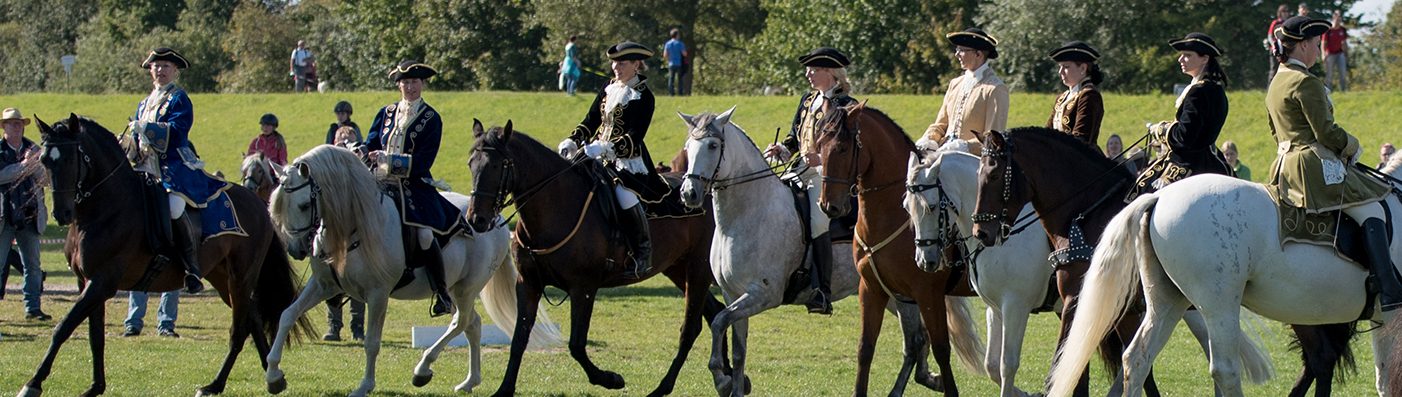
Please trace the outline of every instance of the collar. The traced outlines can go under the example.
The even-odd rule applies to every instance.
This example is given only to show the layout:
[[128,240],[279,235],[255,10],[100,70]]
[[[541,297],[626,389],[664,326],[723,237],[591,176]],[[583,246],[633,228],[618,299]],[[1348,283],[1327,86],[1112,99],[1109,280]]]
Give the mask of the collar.
[[153,93],[165,93],[173,91],[176,87],[176,83],[173,81],[169,83],[164,85],[160,85],[154,82],[153,83]]
[[25,139],[21,138],[18,146],[11,145],[8,139],[4,139],[6,145],[14,151],[19,152],[24,148],[25,144]]
[[1081,92],[1085,87],[1087,82],[1084,78],[1082,81],[1069,89],[1068,90],[1068,97],[1075,95]]
[[411,102],[407,102],[402,99],[398,102],[400,112],[401,111],[415,111],[423,105],[424,101],[422,97],[421,97]]
[[1297,65],[1304,69],[1308,70],[1309,68],[1304,63],[1304,62],[1294,58],[1290,58],[1287,60],[1287,64],[1290,64]]
[[986,60],[980,67],[973,71],[965,71],[964,75],[973,78],[974,81],[980,81],[982,80],[992,73],[991,69],[989,68],[989,64]]

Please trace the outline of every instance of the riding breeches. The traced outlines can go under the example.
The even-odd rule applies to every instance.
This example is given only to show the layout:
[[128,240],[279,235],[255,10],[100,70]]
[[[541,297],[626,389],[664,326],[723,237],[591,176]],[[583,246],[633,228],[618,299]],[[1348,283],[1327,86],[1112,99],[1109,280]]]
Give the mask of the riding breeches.
[[177,195],[173,194],[167,194],[170,211],[170,217],[172,220],[180,218],[184,213],[186,205],[186,201]]
[[1370,218],[1376,218],[1380,220],[1386,221],[1385,217],[1386,215],[1381,202],[1372,202],[1366,204],[1350,207],[1343,208],[1342,211],[1348,216],[1360,224]]
[[808,209],[810,238],[815,238],[829,231],[831,219],[824,213],[819,205],[819,199],[822,191],[821,178],[821,166],[815,167],[806,167],[796,175],[789,173],[781,177],[784,179],[797,181],[806,191]]

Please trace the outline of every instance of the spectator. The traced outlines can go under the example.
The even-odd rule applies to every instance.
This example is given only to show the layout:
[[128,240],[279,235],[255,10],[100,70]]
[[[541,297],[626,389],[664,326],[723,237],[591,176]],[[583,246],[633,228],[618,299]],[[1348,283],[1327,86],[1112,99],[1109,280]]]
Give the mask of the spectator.
[[1307,4],[1302,2],[1297,5],[1297,15],[1300,16],[1308,17],[1311,10]]
[[328,312],[328,330],[322,338],[325,341],[341,341],[341,330],[344,324],[342,308],[349,301],[351,316],[350,324],[352,338],[357,341],[364,340],[364,320],[365,304],[343,294],[326,301]]
[[[353,113],[352,105],[347,101],[343,100],[336,103],[333,109],[338,122],[331,123],[326,136],[325,144],[331,144],[346,147],[357,146],[362,140],[361,131],[357,124],[350,119]],[[339,130],[343,128],[349,128],[353,134],[351,139],[342,140],[338,143],[338,138]],[[347,145],[343,143],[351,143],[351,145]]]
[[280,167],[286,164],[287,154],[287,150],[284,138],[277,130],[279,122],[276,116],[271,113],[266,113],[260,119],[260,125],[261,129],[260,134],[251,141],[248,147],[246,154],[262,153],[271,162],[276,166]]
[[1281,25],[1289,16],[1288,14],[1289,10],[1287,5],[1282,4],[1277,7],[1276,16],[1269,25],[1266,38],[1262,41],[1268,53],[1269,59],[1269,73],[1267,83],[1273,78],[1278,68],[1279,64],[1274,55],[1279,51],[1279,42],[1274,36],[1275,29]]
[[1122,138],[1117,134],[1111,134],[1107,139],[1105,149],[1105,155],[1111,159],[1117,159],[1123,151],[1123,145]]
[[[175,332],[175,326],[178,316],[179,291],[162,292],[157,314],[158,328],[158,335],[164,337],[178,338],[181,336]],[[144,326],[143,319],[147,310],[149,296],[147,292],[135,291],[130,291],[129,298],[129,307],[127,316],[124,322],[125,326],[123,337],[132,337],[140,335]]]
[[1380,149],[1380,161],[1377,167],[1380,169],[1386,166],[1391,159],[1391,156],[1395,155],[1396,149],[1392,143],[1383,143]]
[[684,83],[684,77],[688,72],[688,64],[686,61],[688,57],[688,52],[686,47],[680,38],[680,30],[674,27],[670,32],[670,39],[664,45],[663,53],[665,61],[667,62],[668,76],[668,89],[669,95],[686,95],[683,85]]
[[30,122],[17,108],[8,108],[0,112],[4,143],[0,145],[0,221],[0,239],[8,249],[11,241],[17,242],[24,271],[23,297],[27,320],[49,321],[53,318],[41,310],[41,296],[43,288],[39,241],[46,224],[42,185],[40,181],[42,168],[39,162],[42,151],[34,142],[24,137],[24,129]]
[[307,49],[303,40],[299,40],[296,47],[291,54],[290,63],[290,71],[294,79],[294,92],[302,92],[309,91],[314,88],[315,84],[308,84],[309,79],[314,79],[315,67],[315,58],[311,51]]
[[1347,91],[1348,81],[1347,53],[1348,49],[1347,41],[1348,37],[1347,29],[1343,27],[1341,14],[1340,10],[1335,10],[1332,15],[1331,27],[1323,36],[1323,50],[1325,57],[1325,68],[1326,74],[1325,85],[1333,90],[1340,91]]
[[1105,152],[1107,157],[1114,161],[1119,162],[1133,175],[1137,175],[1139,171],[1147,166],[1148,158],[1147,153],[1137,148],[1125,154],[1122,138],[1117,134],[1112,134],[1107,138]]
[[1229,167],[1237,178],[1245,180],[1251,180],[1251,171],[1244,163],[1240,162],[1238,148],[1234,141],[1223,141],[1221,149],[1223,157]]
[[559,72],[560,76],[560,89],[565,91],[570,96],[575,95],[577,85],[580,77],[581,69],[580,61],[578,59],[578,48],[576,44],[577,36],[571,34],[564,48],[565,55],[560,64]]

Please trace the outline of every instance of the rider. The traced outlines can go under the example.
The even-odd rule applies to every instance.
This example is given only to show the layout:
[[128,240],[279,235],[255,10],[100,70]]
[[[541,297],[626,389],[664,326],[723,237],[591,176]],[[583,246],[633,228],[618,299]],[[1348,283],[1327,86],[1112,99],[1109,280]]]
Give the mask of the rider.
[[430,310],[431,317],[451,313],[453,303],[446,289],[441,246],[435,235],[445,236],[455,232],[460,223],[460,210],[436,191],[430,171],[438,152],[442,135],[442,120],[438,112],[421,98],[427,80],[438,73],[431,66],[414,61],[402,61],[388,75],[396,83],[401,94],[401,100],[381,108],[371,125],[365,140],[358,150],[368,156],[388,194],[393,197],[401,212],[406,249],[406,263],[422,263],[435,298]]
[[279,123],[278,119],[273,113],[267,113],[260,117],[260,134],[250,141],[246,154],[262,153],[273,165],[280,167],[286,164],[287,154],[287,149],[285,141],[282,134],[277,130]]
[[811,286],[817,291],[805,305],[810,313],[832,314],[830,285],[833,259],[831,249],[830,220],[818,205],[821,188],[821,172],[822,160],[817,145],[820,131],[818,123],[832,112],[854,104],[856,100],[850,96],[851,86],[845,67],[851,63],[848,57],[835,48],[819,47],[800,57],[799,61],[805,68],[805,74],[810,85],[814,89],[801,98],[788,135],[781,144],[771,144],[765,151],[766,156],[792,162],[785,177],[806,191],[808,205],[806,211],[809,218],[809,239],[815,268]]
[[625,276],[632,279],[641,279],[651,272],[651,247],[648,221],[644,204],[660,203],[670,190],[668,183],[657,173],[644,140],[651,122],[655,104],[654,96],[646,84],[647,77],[640,73],[648,68],[643,61],[654,55],[653,51],[638,43],[623,41],[606,50],[615,76],[611,83],[602,88],[590,106],[587,115],[560,146],[562,154],[572,154],[577,150],[583,150],[584,154],[599,160],[615,171],[616,178],[613,184],[618,205],[623,210],[621,214],[624,236],[631,245],[631,255],[634,265],[625,271]]
[[1097,62],[1100,55],[1098,51],[1083,41],[1073,41],[1050,52],[1049,57],[1058,63],[1061,82],[1069,89],[1057,97],[1053,111],[1047,123],[1047,127],[1066,132],[1099,151],[1098,136],[1104,112],[1102,96],[1095,86],[1103,80],[1103,74]]
[[956,47],[955,55],[964,71],[962,75],[951,80],[936,119],[916,143],[923,150],[934,150],[951,138],[957,138],[968,141],[971,154],[980,155],[982,146],[974,132],[1006,131],[1009,108],[1009,89],[990,67],[987,61],[998,58],[997,40],[979,28],[970,28],[963,31],[951,33],[945,36]]
[[227,182],[206,173],[189,135],[194,120],[192,104],[186,92],[175,83],[181,71],[189,66],[188,61],[174,49],[158,48],[151,51],[142,64],[152,77],[154,89],[139,104],[133,120],[128,126],[139,151],[156,163],[138,164],[137,169],[159,178],[168,193],[168,206],[155,205],[162,213],[168,210],[171,221],[171,243],[181,256],[185,267],[185,285],[187,293],[195,293],[203,290],[200,265],[197,261],[198,246],[202,237],[202,227],[187,215],[186,207],[203,208],[231,185]]
[[1215,143],[1226,120],[1229,104],[1224,87],[1227,82],[1227,77],[1218,60],[1223,53],[1211,36],[1193,31],[1181,39],[1169,41],[1170,46],[1179,51],[1178,62],[1183,73],[1192,76],[1192,83],[1182,91],[1176,102],[1176,121],[1160,121],[1148,127],[1154,140],[1167,150],[1142,171],[1131,190],[1130,198],[1152,191],[1192,175],[1209,173],[1232,176],[1231,172]]
[[1308,71],[1320,57],[1320,36],[1330,28],[1330,22],[1296,15],[1288,19],[1273,32],[1280,44],[1277,56],[1280,66],[1268,89],[1266,102],[1271,130],[1278,143],[1278,155],[1271,169],[1269,182],[1282,204],[1302,209],[1311,213],[1340,210],[1363,226],[1368,263],[1376,276],[1380,287],[1382,310],[1387,311],[1402,307],[1402,283],[1398,279],[1390,256],[1384,209],[1380,202],[1389,193],[1389,186],[1352,167],[1362,153],[1359,141],[1334,122],[1334,104],[1322,80]]
[[350,128],[353,132],[353,140],[349,140],[354,144],[358,144],[362,139],[360,127],[355,122],[350,119],[353,111],[351,103],[342,99],[336,103],[333,108],[337,121],[329,125],[324,144],[336,144],[338,131],[342,128]]

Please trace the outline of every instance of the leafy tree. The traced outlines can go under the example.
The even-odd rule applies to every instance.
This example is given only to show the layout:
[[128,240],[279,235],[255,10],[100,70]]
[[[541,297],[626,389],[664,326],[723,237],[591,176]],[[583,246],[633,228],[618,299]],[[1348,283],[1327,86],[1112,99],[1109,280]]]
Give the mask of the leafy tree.
[[289,43],[296,43],[297,32],[291,21],[279,14],[272,13],[262,2],[244,2],[235,9],[222,45],[223,49],[233,61],[233,67],[218,75],[221,90],[233,92],[267,92],[285,90],[289,87],[287,59],[289,55]]
[[1363,38],[1361,46],[1351,47],[1350,60],[1352,76],[1350,83],[1370,88],[1395,90],[1402,88],[1402,1],[1393,4],[1383,23],[1375,27],[1372,32]]

